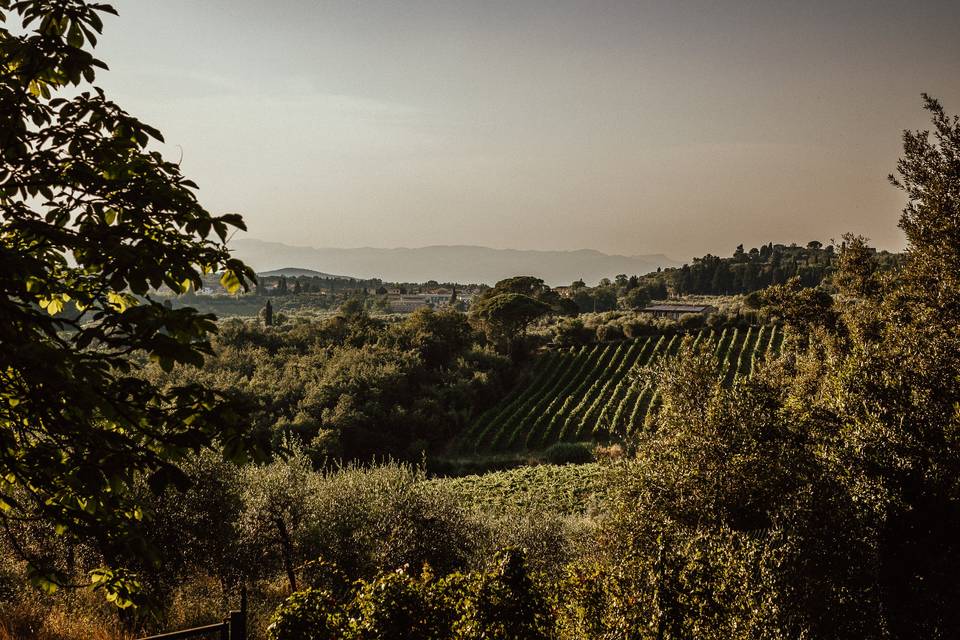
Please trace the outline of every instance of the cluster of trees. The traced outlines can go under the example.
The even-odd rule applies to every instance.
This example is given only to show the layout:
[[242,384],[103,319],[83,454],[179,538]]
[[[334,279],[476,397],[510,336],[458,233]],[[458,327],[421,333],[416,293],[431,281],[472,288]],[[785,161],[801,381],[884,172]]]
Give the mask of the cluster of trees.
[[305,447],[318,465],[337,459],[362,460],[389,457],[414,461],[450,440],[476,413],[496,399],[511,382],[514,372],[509,360],[482,346],[483,337],[477,334],[464,314],[448,309],[436,311],[424,307],[400,320],[386,321],[369,316],[361,309],[320,321],[292,321],[278,326],[262,326],[254,321],[236,319],[222,323],[203,368],[175,368],[169,373],[148,365],[144,375],[159,388],[178,380],[230,394],[245,406],[249,429],[277,447],[295,443]]
[[371,291],[382,287],[382,281],[378,279],[362,280],[350,278],[311,276],[282,275],[276,276],[262,276],[258,278],[256,290],[257,295],[264,296],[273,295],[277,296],[294,295],[299,295],[303,293],[326,293],[332,296],[345,293],[349,294],[361,291]]
[[574,281],[569,288],[569,296],[581,313],[604,312],[619,309],[637,309],[645,307],[653,300],[662,300],[667,298],[669,293],[663,281],[649,276],[641,277],[634,275],[628,277],[624,274],[619,274],[612,281],[607,278],[602,279],[596,287],[589,287],[581,280]]
[[[839,252],[846,248],[844,240],[839,250],[815,240],[808,242],[805,246],[776,244],[771,243],[745,251],[743,245],[738,246],[731,257],[723,258],[708,254],[678,268],[668,269],[649,276],[667,286],[677,295],[723,295],[751,293],[774,285],[781,285],[796,277],[804,287],[815,287],[823,283],[828,283],[837,266]],[[890,268],[902,261],[902,256],[885,252],[877,252],[876,259],[883,268]]]

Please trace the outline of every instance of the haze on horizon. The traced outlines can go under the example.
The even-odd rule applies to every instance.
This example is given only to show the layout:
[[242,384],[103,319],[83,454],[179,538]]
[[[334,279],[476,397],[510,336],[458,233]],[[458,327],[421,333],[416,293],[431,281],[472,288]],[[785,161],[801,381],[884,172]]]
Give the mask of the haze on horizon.
[[200,199],[213,213],[240,211],[249,225],[249,237],[303,246],[386,247],[465,244],[518,249],[593,249],[625,255],[660,253],[683,259],[709,252],[727,256],[738,243],[827,241],[849,230],[869,236],[880,248],[901,249],[903,242],[896,223],[904,196],[885,182],[900,153],[903,128],[927,128],[920,92],[939,97],[951,113],[960,110],[960,3],[946,0],[927,2],[761,2],[381,1],[115,0],[121,17],[109,21],[98,53],[112,68],[97,80],[124,107],[165,132],[165,153],[200,184]]

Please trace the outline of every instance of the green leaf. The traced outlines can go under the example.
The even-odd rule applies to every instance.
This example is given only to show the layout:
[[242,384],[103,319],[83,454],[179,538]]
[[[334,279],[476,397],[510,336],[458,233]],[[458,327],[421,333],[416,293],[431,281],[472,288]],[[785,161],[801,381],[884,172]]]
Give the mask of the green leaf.
[[220,284],[231,294],[236,293],[241,287],[241,282],[236,273],[232,270],[227,270],[220,276]]
[[84,37],[79,27],[78,21],[74,20],[69,29],[67,37],[67,43],[71,46],[77,48],[82,48],[84,41]]

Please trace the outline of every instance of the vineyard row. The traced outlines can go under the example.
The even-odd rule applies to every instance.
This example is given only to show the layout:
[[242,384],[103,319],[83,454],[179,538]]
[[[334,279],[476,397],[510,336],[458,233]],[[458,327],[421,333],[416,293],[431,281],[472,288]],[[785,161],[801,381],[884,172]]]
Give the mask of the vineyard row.
[[[577,347],[548,353],[538,359],[527,382],[517,388],[499,403],[482,414],[471,426],[462,441],[464,450],[478,452],[544,448],[558,441],[609,440],[613,437],[623,437],[642,427],[648,414],[658,403],[657,390],[648,383],[644,384],[635,373],[658,358],[675,354],[682,339],[681,335],[644,337],[626,341]],[[779,350],[783,332],[776,325],[744,328],[726,328],[719,332],[709,329],[702,329],[693,336],[695,344],[712,339],[727,384],[731,384],[737,376],[751,376],[758,360]]]

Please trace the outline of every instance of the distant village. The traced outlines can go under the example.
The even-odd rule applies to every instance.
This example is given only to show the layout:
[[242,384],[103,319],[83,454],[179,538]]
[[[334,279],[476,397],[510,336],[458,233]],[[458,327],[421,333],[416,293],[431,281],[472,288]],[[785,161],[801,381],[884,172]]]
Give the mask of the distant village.
[[[258,282],[245,294],[229,294],[219,282],[219,274],[202,275],[202,287],[180,297],[183,303],[201,303],[200,297],[210,302],[246,301],[259,305],[258,299],[263,298],[288,301],[322,309],[335,310],[348,300],[359,300],[369,312],[385,314],[409,314],[421,308],[440,309],[450,307],[466,312],[476,297],[489,289],[488,285],[429,282],[421,283],[385,283],[378,278],[366,279],[327,275],[300,269],[286,269],[279,272],[270,272],[258,275]],[[698,315],[707,316],[718,311],[718,307],[708,304],[688,304],[673,300],[663,303],[642,304],[631,307],[636,311],[654,316],[677,320],[686,315]],[[561,297],[573,299],[591,289],[578,282],[571,286],[559,286],[552,289]],[[169,290],[160,290],[161,295],[175,295]]]
[[[385,283],[379,279],[362,279],[338,276],[312,275],[296,269],[292,275],[259,274],[257,285],[252,285],[250,291],[238,296],[242,298],[257,297],[274,298],[296,296],[313,305],[323,308],[334,309],[347,299],[356,298],[364,299],[372,312],[405,314],[411,313],[421,307],[440,308],[451,306],[465,311],[475,297],[489,287],[481,284],[464,285],[431,281],[424,283]],[[212,298],[237,298],[236,294],[229,294],[220,283],[218,274],[207,274],[202,277],[202,287],[187,294],[187,299],[194,296]],[[173,295],[173,291],[160,289],[160,295]]]

